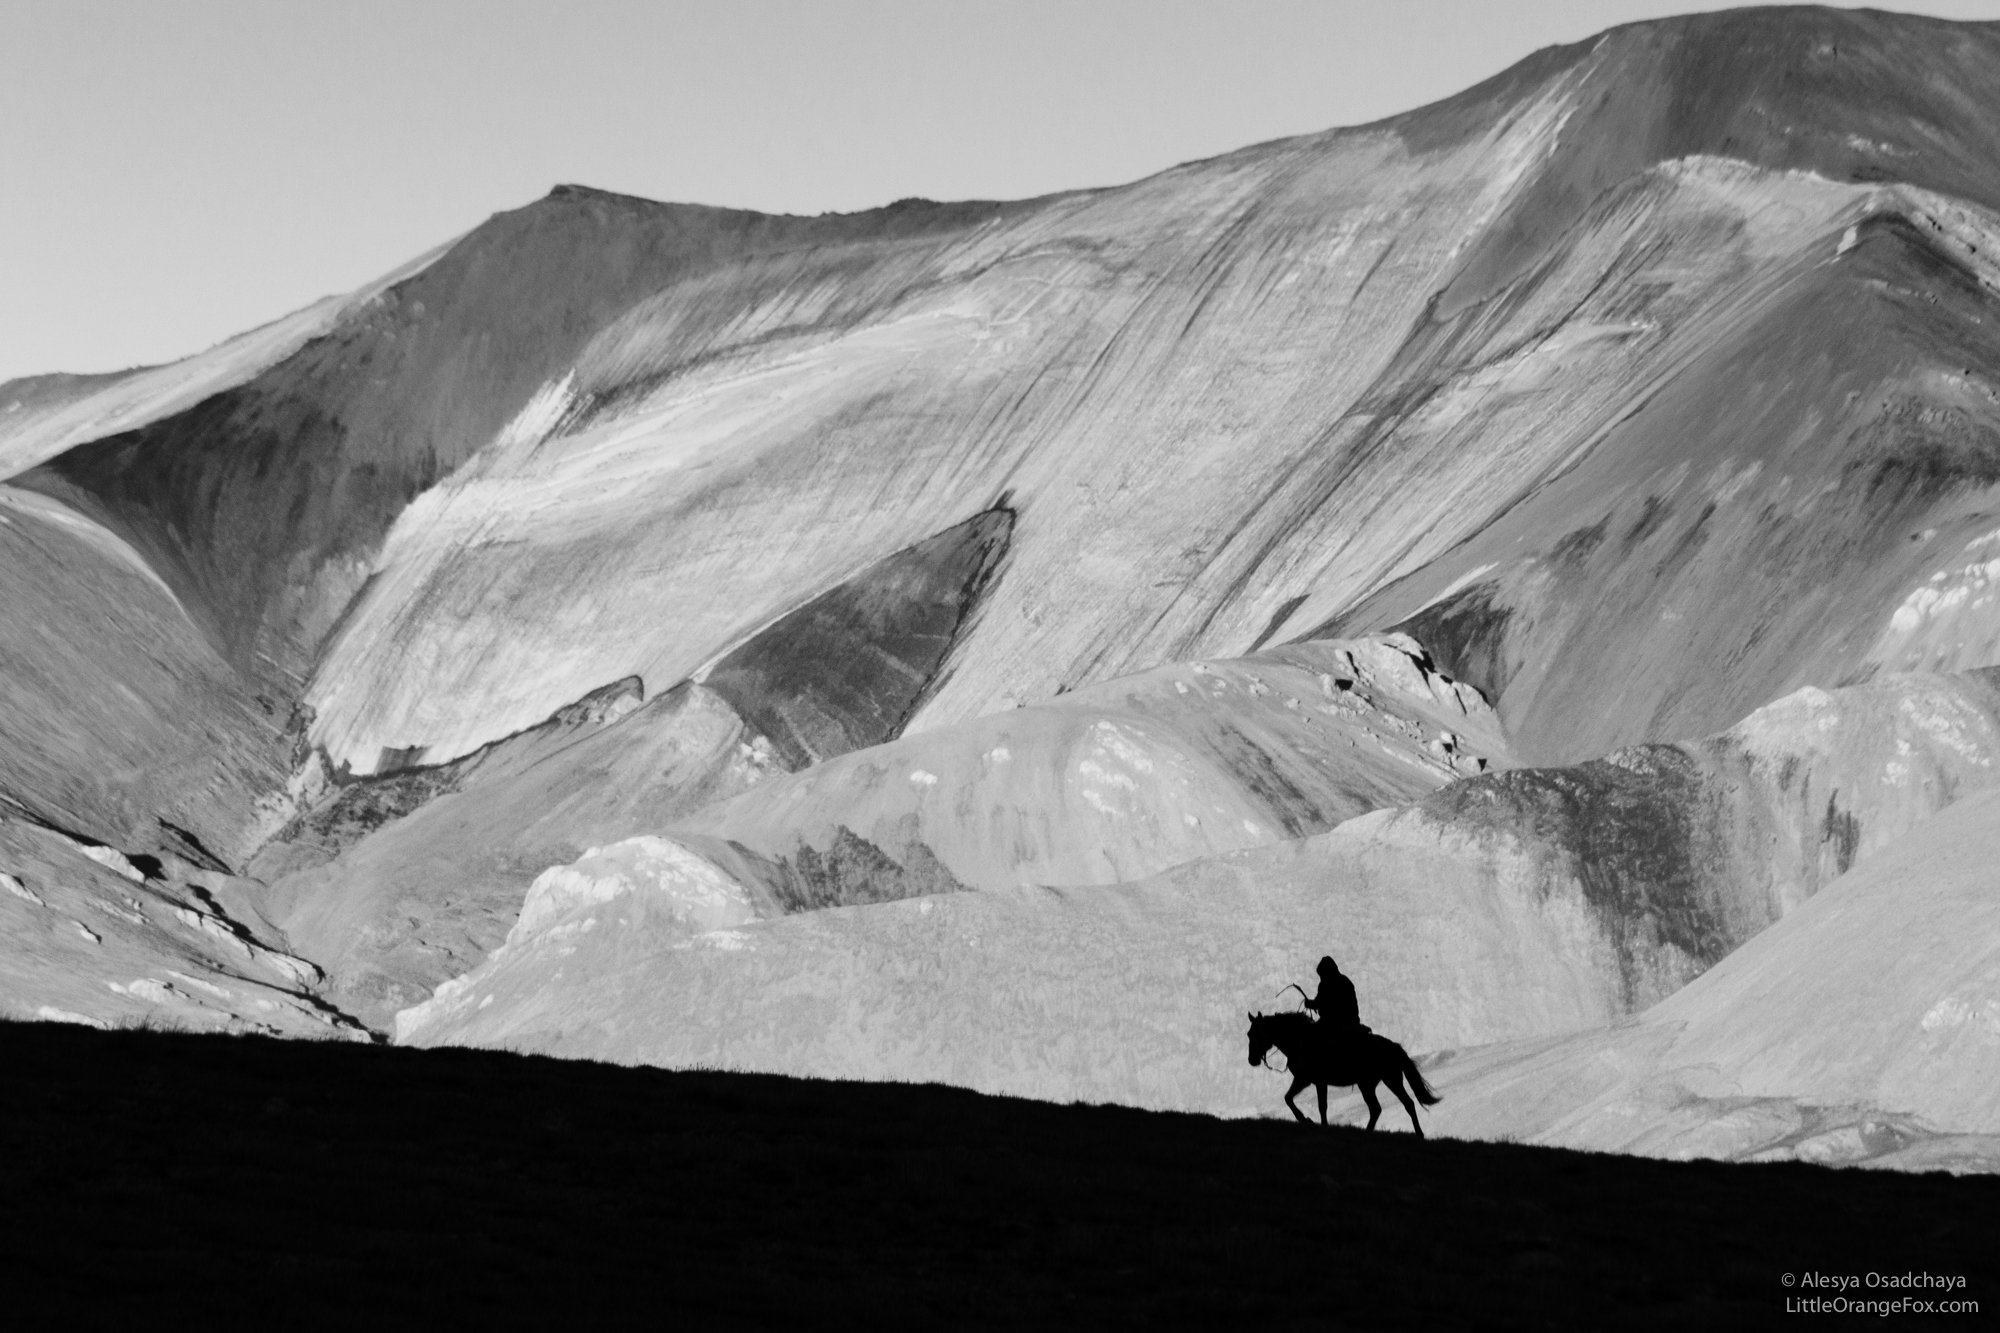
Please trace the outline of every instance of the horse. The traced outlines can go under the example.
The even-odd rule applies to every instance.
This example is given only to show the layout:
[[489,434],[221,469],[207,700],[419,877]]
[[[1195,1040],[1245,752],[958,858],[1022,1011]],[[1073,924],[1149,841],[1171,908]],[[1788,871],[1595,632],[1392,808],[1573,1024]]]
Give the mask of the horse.
[[1424,1137],[1415,1106],[1404,1088],[1405,1082],[1417,1101],[1428,1107],[1441,1101],[1400,1043],[1362,1028],[1352,1040],[1341,1041],[1308,1013],[1283,1012],[1274,1014],[1249,1014],[1249,1064],[1262,1066],[1273,1046],[1285,1054],[1294,1080],[1283,1100],[1300,1122],[1310,1123],[1294,1102],[1296,1094],[1310,1084],[1317,1089],[1320,1122],[1326,1125],[1327,1086],[1358,1086],[1370,1113],[1367,1129],[1374,1130],[1382,1110],[1374,1091],[1378,1083],[1386,1085],[1406,1108],[1418,1137]]

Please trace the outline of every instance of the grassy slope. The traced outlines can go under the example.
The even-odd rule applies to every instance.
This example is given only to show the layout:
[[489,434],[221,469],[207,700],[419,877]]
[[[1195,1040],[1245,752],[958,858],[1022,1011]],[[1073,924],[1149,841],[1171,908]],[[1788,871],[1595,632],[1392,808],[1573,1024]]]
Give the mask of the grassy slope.
[[1784,1311],[1785,1271],[1962,1273],[1986,1309],[1999,1300],[1989,1229],[2000,1181],[1647,1160],[995,1098],[954,1089],[641,1070],[468,1050],[431,1052],[39,1025],[0,1025],[11,1095],[0,1102],[5,1261],[51,1317],[260,1309],[309,1325],[513,1321],[546,1312],[581,1327],[629,1310],[711,1326],[892,1321],[905,1326],[1210,1324],[1215,1326],[1662,1327],[1760,1326]]

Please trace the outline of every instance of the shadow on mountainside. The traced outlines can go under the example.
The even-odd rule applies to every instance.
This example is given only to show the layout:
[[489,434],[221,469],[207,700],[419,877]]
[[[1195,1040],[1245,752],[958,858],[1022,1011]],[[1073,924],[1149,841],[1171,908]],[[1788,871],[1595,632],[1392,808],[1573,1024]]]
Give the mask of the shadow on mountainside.
[[236,1308],[282,1310],[287,1323],[454,1324],[547,1311],[583,1325],[630,1307],[716,1326],[868,1322],[899,1326],[1098,1325],[1322,1326],[1331,1313],[1366,1327],[1761,1327],[1786,1310],[1786,1272],[1964,1274],[1962,1296],[1995,1308],[1990,1232],[2000,1181],[1648,1160],[990,1097],[939,1086],[821,1082],[714,1072],[667,1072],[470,1050],[427,1051],[0,1023],[10,1094],[0,1105],[7,1207],[0,1248],[51,1319],[214,1310],[221,1281]]

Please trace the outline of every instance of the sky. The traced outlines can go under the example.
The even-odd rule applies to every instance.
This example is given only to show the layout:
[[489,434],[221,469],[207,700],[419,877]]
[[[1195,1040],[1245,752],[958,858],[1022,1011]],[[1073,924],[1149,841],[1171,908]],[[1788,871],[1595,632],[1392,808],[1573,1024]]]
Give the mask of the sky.
[[[903,198],[1013,198],[1121,182],[1259,141],[1377,119],[1454,93],[1543,46],[1578,40],[1621,22],[1725,5],[1648,0],[0,0],[0,381],[41,371],[98,371],[175,359],[333,293],[352,289],[502,211],[569,181],[652,198],[799,213],[856,210]],[[2000,19],[2000,0],[1910,0],[1894,7],[1951,18]]]

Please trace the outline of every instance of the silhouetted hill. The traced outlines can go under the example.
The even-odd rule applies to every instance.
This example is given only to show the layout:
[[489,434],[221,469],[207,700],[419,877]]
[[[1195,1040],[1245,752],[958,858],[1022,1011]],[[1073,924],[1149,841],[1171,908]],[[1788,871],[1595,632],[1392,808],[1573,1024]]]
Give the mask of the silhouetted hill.
[[489,1052],[432,1051],[0,1024],[7,1203],[0,1244],[16,1292],[53,1324],[265,1315],[308,1327],[640,1322],[681,1327],[1039,1327],[1700,1328],[1768,1326],[1784,1313],[1786,1272],[1962,1274],[1985,1309],[2000,1299],[1990,1239],[2000,1180],[1673,1163],[1547,1150],[987,1097],[949,1088],[645,1070]]

